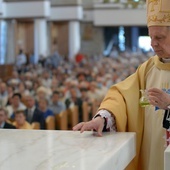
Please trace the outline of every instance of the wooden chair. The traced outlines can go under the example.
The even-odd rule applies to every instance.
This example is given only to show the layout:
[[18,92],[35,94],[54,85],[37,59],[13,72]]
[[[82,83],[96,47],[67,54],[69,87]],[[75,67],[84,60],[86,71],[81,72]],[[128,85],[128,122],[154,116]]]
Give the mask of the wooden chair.
[[66,109],[65,111],[63,111],[60,113],[55,115],[56,125],[56,129],[61,130],[68,130],[68,117],[67,116],[68,114]]
[[78,114],[79,116],[78,110],[78,106],[74,106],[74,107],[68,109],[68,124],[69,128],[71,128],[77,124],[78,124]]
[[6,122],[10,124],[14,123],[9,119],[7,119]]
[[31,128],[36,130],[40,129],[40,123],[36,122],[34,122],[30,125],[33,127]]
[[83,114],[83,120],[84,122],[89,121],[89,106],[87,102],[83,102],[82,106]]
[[96,100],[92,101],[92,117],[94,117],[97,111],[98,107],[98,102],[99,101]]
[[55,117],[53,116],[48,116],[45,121],[46,125],[46,129],[49,130],[55,130]]

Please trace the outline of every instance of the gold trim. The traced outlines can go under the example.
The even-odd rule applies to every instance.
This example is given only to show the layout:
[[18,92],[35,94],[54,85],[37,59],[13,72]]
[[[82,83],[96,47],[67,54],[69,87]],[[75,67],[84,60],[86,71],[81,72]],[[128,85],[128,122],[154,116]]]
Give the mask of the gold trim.
[[159,25],[163,26],[168,25],[166,26],[170,25],[170,10],[165,10],[169,8],[169,5],[167,7],[167,3],[169,3],[170,1],[170,0],[148,0],[147,3],[147,20],[148,26],[155,25]]
[[170,22],[170,14],[166,14],[168,15],[164,15],[160,18],[159,19],[157,15],[153,15],[148,17],[148,22],[160,22],[161,23],[166,22]]
[[166,70],[170,71],[170,63],[165,63],[161,62],[159,57],[158,56],[154,56],[154,62],[157,68],[164,70]]
[[[154,6],[157,5],[158,5],[158,0],[148,0],[148,6],[152,6],[151,7],[151,9],[149,9],[151,13],[152,12],[155,11]],[[150,4],[151,4],[152,5],[150,5]]]

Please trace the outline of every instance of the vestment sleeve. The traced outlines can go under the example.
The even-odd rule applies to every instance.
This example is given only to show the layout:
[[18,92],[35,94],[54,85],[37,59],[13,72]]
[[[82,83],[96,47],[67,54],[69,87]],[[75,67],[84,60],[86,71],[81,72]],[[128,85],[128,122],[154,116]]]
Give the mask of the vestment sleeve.
[[99,110],[95,116],[93,117],[96,118],[99,114],[103,119],[104,117],[106,121],[106,125],[105,126],[107,127],[104,127],[103,131],[110,131],[108,132],[112,131],[116,131],[116,122],[114,117],[113,114],[110,113],[106,110]]

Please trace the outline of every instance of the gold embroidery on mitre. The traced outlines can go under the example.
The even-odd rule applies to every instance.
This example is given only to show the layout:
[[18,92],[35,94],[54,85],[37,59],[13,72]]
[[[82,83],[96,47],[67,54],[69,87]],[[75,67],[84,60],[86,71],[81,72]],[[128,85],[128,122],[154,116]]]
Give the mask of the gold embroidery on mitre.
[[170,25],[170,0],[148,0],[147,3],[147,18],[148,26],[153,25]]
[[166,22],[170,22],[170,14],[166,14],[168,15],[163,15],[160,19],[157,15],[149,16],[148,19],[148,24],[150,22],[159,23],[157,22],[161,23]]
[[150,4],[151,7],[150,12],[154,11],[154,6],[157,5],[158,5],[158,0],[148,0],[148,7]]

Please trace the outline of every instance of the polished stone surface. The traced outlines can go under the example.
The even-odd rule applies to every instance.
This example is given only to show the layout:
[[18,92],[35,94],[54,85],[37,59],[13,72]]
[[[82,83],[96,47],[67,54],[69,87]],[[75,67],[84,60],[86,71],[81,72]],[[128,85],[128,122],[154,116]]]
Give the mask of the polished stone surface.
[[164,153],[164,170],[170,170],[170,144],[166,149]]
[[30,130],[0,130],[0,170],[123,170],[133,158],[135,155],[135,133],[104,133],[102,137],[97,137],[95,133],[91,131],[85,132],[81,134],[77,131],[78,132],[70,131],[64,131]]

